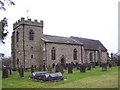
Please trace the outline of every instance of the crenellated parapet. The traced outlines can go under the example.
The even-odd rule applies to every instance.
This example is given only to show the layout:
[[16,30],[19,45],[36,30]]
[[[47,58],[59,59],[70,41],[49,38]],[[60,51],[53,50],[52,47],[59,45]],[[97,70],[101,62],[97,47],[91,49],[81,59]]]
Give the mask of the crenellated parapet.
[[13,24],[13,28],[14,30],[21,25],[26,25],[33,26],[42,27],[42,29],[44,24],[43,20],[38,21],[37,19],[33,19],[35,20],[33,21],[30,19],[24,20],[26,19],[22,17],[22,18],[17,21]]

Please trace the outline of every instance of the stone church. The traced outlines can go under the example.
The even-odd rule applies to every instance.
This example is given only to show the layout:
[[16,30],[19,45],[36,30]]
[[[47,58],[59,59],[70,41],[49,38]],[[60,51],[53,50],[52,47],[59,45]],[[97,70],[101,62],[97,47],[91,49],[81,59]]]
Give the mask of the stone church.
[[55,65],[59,62],[63,65],[67,64],[72,62],[72,63],[76,64],[76,63],[80,64],[82,63],[101,62],[106,62],[108,58],[108,55],[107,50],[99,40],[96,40],[78,37],[73,36],[69,37],[65,37],[48,35],[43,34],[43,30],[44,24],[42,20],[40,22],[36,20],[32,21],[31,19],[26,20],[23,18],[21,18],[21,19],[14,23],[13,26],[13,30],[11,38],[12,42],[11,45],[12,53],[11,51],[12,59],[12,63],[13,69],[17,69],[20,65],[23,65],[25,69],[26,68],[30,68],[31,66],[32,65],[37,67],[35,68],[41,68],[41,70],[44,64],[46,67]]

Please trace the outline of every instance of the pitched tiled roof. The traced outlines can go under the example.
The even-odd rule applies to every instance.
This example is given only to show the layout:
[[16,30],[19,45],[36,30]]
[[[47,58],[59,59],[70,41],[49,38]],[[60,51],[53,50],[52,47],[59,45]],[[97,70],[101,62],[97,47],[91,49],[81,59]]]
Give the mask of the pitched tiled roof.
[[75,45],[73,44],[78,45],[84,45],[84,48],[87,50],[99,50],[100,49],[104,51],[108,51],[107,50],[99,40],[96,40],[84,38],[71,36],[72,37],[64,37],[58,36],[48,35],[44,35],[42,39],[45,41],[43,42],[52,43],[56,43],[67,44],[71,44]]
[[84,45],[82,43],[78,42],[72,38],[68,37],[64,37],[56,36],[48,35],[44,35],[42,39],[45,41],[43,42],[55,43],[68,44],[73,44],[77,45],[75,44],[80,45]]
[[107,50],[99,40],[96,40],[84,38],[71,36],[71,38],[75,39],[75,40],[84,44],[84,48],[90,50],[99,50],[100,49],[104,51],[108,51]]

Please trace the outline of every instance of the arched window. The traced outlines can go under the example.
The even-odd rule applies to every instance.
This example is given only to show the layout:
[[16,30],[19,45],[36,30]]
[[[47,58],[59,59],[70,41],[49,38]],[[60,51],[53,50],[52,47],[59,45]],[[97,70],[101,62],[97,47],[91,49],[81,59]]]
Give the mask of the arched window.
[[90,62],[94,61],[92,60],[93,56],[92,58],[92,52],[90,52]]
[[30,30],[29,35],[29,40],[34,40],[34,31],[32,30]]
[[77,49],[74,49],[73,52],[73,59],[76,60],[77,60]]
[[55,67],[55,63],[53,63],[52,65],[53,69]]
[[19,59],[17,57],[17,65],[19,65]]
[[16,42],[20,41],[19,40],[19,32],[17,30],[16,35]]
[[56,50],[54,46],[51,50],[51,58],[52,60],[56,60]]

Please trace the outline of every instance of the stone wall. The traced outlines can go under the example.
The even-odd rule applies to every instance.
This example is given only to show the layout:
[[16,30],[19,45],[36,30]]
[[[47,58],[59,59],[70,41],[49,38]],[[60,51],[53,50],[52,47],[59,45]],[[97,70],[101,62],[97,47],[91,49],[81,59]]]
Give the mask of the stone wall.
[[[72,62],[77,63],[75,62],[81,63],[81,46],[79,45],[74,45],[60,44],[50,43],[46,43],[45,47],[46,45],[46,56],[47,54],[46,58],[47,62],[46,60],[47,66],[50,65],[51,67],[53,63],[58,64],[56,63],[61,62],[62,55],[64,55],[65,59],[66,64],[67,63],[71,63]],[[54,46],[56,49],[56,60],[51,60],[51,50]],[[77,51],[77,60],[73,60],[73,51],[76,47]]]
[[[99,52],[98,50],[94,51],[89,50],[85,50],[84,56],[85,56],[84,60],[86,61],[84,62],[90,63],[90,52],[92,55],[92,62],[97,62],[98,61],[102,62],[106,62],[108,58],[107,53],[108,52],[103,51]],[[100,53],[100,58],[99,56]]]
[[[42,49],[42,45],[43,43],[41,39],[43,36],[43,21],[38,22],[37,20],[33,21],[30,20],[32,19],[25,20],[24,18],[20,18],[22,19],[17,21],[19,22],[14,23],[13,27],[14,31],[14,35],[13,36],[12,34],[12,39],[13,37],[14,36],[14,40],[13,38],[12,40],[12,47],[15,47],[13,48],[12,49],[12,59],[13,57],[16,59],[13,59],[13,63],[12,61],[14,67],[17,67],[17,59],[19,59],[19,65],[21,65],[21,64],[25,66],[25,68],[31,67],[31,65],[35,65],[39,68],[43,60],[43,56],[42,53],[43,55]],[[29,31],[32,30],[34,31],[34,40],[29,40]],[[19,33],[19,40],[17,43],[16,38],[16,34],[17,30]]]

